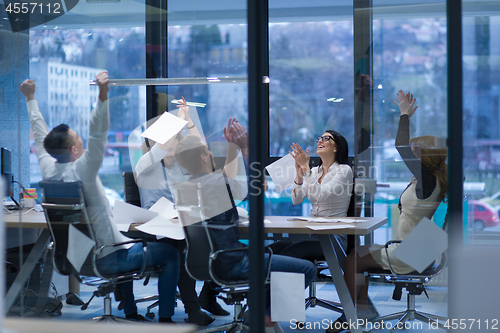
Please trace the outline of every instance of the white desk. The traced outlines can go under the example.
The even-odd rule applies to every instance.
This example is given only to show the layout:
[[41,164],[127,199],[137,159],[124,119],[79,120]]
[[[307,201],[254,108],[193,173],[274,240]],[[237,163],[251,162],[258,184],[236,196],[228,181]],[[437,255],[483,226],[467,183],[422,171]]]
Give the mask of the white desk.
[[[30,253],[21,268],[13,283],[7,292],[4,301],[4,309],[6,314],[13,304],[47,246],[50,239],[50,233],[43,212],[39,212],[23,210],[24,211],[15,211],[11,214],[5,213],[4,216],[5,226],[8,228],[19,228],[20,225],[23,228],[38,228],[43,229]],[[43,280],[49,279],[48,283],[41,283],[44,289],[40,290],[40,295],[47,295],[52,273],[52,260],[48,260],[48,262],[45,266],[44,273],[42,277]],[[43,296],[38,298],[41,302],[44,299]],[[37,304],[37,309],[40,304]]]
[[[338,258],[336,253],[344,253],[334,236],[336,234],[359,235],[366,235],[370,233],[388,222],[387,218],[381,217],[343,218],[341,219],[366,220],[365,222],[347,223],[335,223],[335,225],[355,226],[338,229],[322,230],[313,230],[307,227],[311,225],[325,226],[328,224],[322,223],[315,223],[292,220],[299,217],[275,216],[268,216],[264,217],[272,223],[264,223],[265,232],[274,233],[305,234],[317,234],[324,254],[345,314],[348,321],[357,322],[357,316],[356,311],[345,282],[341,267],[346,257]],[[248,224],[244,224],[241,228],[243,232],[248,230]],[[350,330],[355,333],[363,332],[361,328]]]

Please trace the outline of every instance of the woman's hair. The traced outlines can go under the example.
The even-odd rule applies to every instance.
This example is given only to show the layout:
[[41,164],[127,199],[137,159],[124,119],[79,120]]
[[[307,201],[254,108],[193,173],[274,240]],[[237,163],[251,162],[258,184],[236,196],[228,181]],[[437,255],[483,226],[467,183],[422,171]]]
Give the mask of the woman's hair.
[[444,142],[440,144],[440,139],[435,136],[427,135],[429,136],[421,136],[410,139],[410,144],[413,146],[418,146],[420,149],[420,161],[434,174],[438,181],[441,189],[441,194],[442,198],[445,198],[447,191],[448,176],[446,160],[447,160],[447,149]]
[[[337,147],[337,150],[335,154],[335,161],[339,163],[340,164],[348,164],[348,144],[346,139],[339,133],[335,131],[331,130],[327,130],[324,132],[330,133],[333,137]],[[321,166],[322,165],[322,161],[320,158],[319,166]]]

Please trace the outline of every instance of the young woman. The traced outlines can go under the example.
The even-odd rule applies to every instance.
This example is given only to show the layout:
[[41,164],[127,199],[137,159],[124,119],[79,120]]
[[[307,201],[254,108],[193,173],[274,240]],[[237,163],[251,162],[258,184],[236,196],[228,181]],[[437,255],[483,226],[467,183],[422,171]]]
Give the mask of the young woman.
[[[352,170],[348,163],[348,145],[346,140],[340,133],[328,129],[323,135],[317,138],[317,153],[321,159],[318,167],[309,168],[309,151],[304,152],[300,145],[292,143],[290,154],[295,160],[296,176],[292,191],[292,201],[294,205],[301,204],[307,197],[313,206],[309,216],[320,217],[326,217],[335,216],[342,217],[346,216],[352,192],[353,182]],[[273,252],[283,255],[307,259],[324,257],[321,247],[316,237],[311,239],[298,242],[286,241],[280,241],[271,245]],[[344,252],[347,247],[347,235],[335,235]]]
[[[410,139],[409,132],[409,120],[416,110],[415,101],[412,94],[408,93],[406,95],[400,90],[397,96],[399,101],[393,101],[399,106],[401,115],[396,140],[396,147],[403,160],[413,175],[410,183],[401,195],[399,204],[400,216],[396,240],[403,240],[424,217],[431,218],[439,205],[444,199],[447,191],[447,167],[446,163],[447,149],[439,146],[438,138],[433,136],[423,136]],[[367,312],[368,280],[362,273],[369,269],[380,268],[390,270],[387,257],[389,256],[392,268],[397,273],[405,274],[414,271],[412,267],[395,258],[392,254],[398,244],[391,245],[386,252],[383,245],[374,245],[359,248],[348,255],[345,266],[345,280],[353,301],[357,306],[358,313]],[[335,333],[341,331],[341,325],[333,323],[326,333]],[[343,314],[337,321],[347,321]]]

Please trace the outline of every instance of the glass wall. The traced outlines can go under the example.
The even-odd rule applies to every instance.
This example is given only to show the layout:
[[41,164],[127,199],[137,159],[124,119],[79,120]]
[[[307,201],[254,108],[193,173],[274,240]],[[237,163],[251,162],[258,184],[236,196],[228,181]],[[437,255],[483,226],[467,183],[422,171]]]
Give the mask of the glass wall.
[[[497,252],[500,239],[500,104],[498,75],[500,63],[500,1],[462,1],[462,54],[448,54],[449,32],[446,1],[417,0],[403,3],[390,0],[327,1],[317,0],[306,2],[269,0],[268,25],[269,110],[260,110],[266,117],[260,134],[268,139],[266,165],[288,155],[292,142],[310,151],[312,168],[321,162],[317,138],[330,129],[342,133],[348,144],[349,161],[356,184],[374,184],[374,190],[355,193],[360,216],[387,218],[387,222],[367,237],[356,239],[356,245],[383,244],[390,240],[399,238],[406,222],[400,215],[405,205],[400,196],[415,187],[416,206],[429,195],[428,189],[416,186],[432,180],[431,189],[438,182],[436,174],[447,172],[444,165],[422,167],[422,151],[427,143],[406,142],[402,145],[412,159],[405,158],[395,143],[399,130],[407,124],[409,137],[432,136],[432,149],[425,154],[439,155],[453,144],[448,138],[455,129],[448,126],[456,111],[449,109],[450,101],[458,97],[449,92],[450,59],[462,58],[463,64],[463,161],[463,179],[447,179],[451,183],[463,183],[463,220],[457,222],[462,230],[464,248]],[[247,1],[111,1],[81,1],[73,8],[65,0],[65,14],[42,22],[34,19],[22,27],[7,2],[1,7],[0,38],[0,114],[0,145],[3,149],[1,170],[11,190],[4,197],[4,215],[7,221],[7,293],[33,246],[42,248],[33,270],[19,291],[6,298],[7,314],[29,316],[39,312],[45,294],[63,301],[70,288],[67,278],[55,274],[51,281],[48,261],[43,261],[52,254],[43,250],[48,240],[48,229],[28,226],[31,218],[26,209],[20,211],[15,209],[34,190],[41,201],[39,183],[42,179],[34,136],[28,119],[26,103],[18,88],[27,77],[35,80],[38,105],[49,129],[63,122],[76,131],[86,147],[89,140],[90,113],[98,102],[98,88],[90,83],[100,71],[107,70],[111,79],[153,79],[212,78],[210,84],[138,84],[133,82],[109,87],[110,126],[99,175],[111,208],[119,201],[125,201],[122,172],[135,171],[137,163],[143,155],[144,140],[139,134],[165,111],[178,115],[178,100],[183,97],[192,104],[189,115],[213,154],[217,168],[224,165],[227,147],[223,129],[234,116],[246,130],[253,115],[249,113],[248,46],[257,41],[248,40]],[[308,198],[294,206],[291,198],[292,184],[281,191],[269,176],[265,200],[265,216],[309,216],[314,206]],[[445,270],[430,282],[428,311],[447,316],[448,300],[448,280],[454,278]],[[393,305],[388,285],[372,277],[368,294],[375,305],[383,303],[379,314],[393,312],[400,303]],[[412,94],[418,107],[407,123],[401,116],[397,95],[400,90]],[[446,198],[425,214],[439,228],[443,227],[450,204]],[[234,83],[215,83],[219,78],[236,78]],[[240,164],[239,179],[245,179],[245,168]],[[247,201],[237,201],[238,206],[249,209]],[[487,270],[480,265],[475,270]]]

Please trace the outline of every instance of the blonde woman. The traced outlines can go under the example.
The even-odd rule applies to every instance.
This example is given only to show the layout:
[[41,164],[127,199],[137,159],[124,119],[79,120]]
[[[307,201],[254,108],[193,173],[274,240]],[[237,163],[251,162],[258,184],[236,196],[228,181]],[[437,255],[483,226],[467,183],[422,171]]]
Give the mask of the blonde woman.
[[[403,240],[424,217],[431,218],[439,205],[444,199],[447,192],[447,151],[445,147],[440,147],[438,138],[433,136],[423,136],[410,139],[409,132],[409,120],[417,109],[414,105],[416,101],[410,93],[405,94],[400,90],[397,96],[398,100],[393,100],[399,107],[401,115],[395,145],[401,157],[413,175],[409,184],[401,195],[399,205],[400,215],[396,240]],[[389,271],[388,254],[393,269],[396,273],[405,274],[414,271],[412,267],[395,258],[392,254],[398,244],[391,245],[386,252],[383,245],[373,245],[359,248],[348,255],[345,266],[345,280],[353,301],[357,304],[358,313],[367,317],[371,316],[367,307],[368,285],[368,277],[363,276],[363,272],[369,269],[381,268]],[[342,331],[342,326],[340,322],[345,322],[346,318],[343,314],[327,331],[327,333],[334,333]]]

